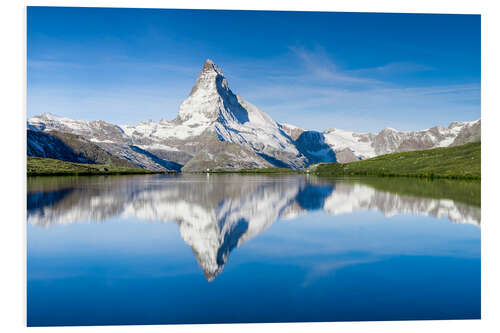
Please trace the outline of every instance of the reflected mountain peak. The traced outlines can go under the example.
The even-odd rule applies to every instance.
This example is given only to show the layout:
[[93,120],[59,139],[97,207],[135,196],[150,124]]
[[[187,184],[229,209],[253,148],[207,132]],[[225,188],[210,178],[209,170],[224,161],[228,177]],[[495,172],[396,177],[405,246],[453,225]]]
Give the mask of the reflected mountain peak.
[[190,246],[207,280],[212,281],[223,271],[232,250],[269,228],[277,220],[291,220],[310,211],[323,211],[331,215],[349,214],[359,211],[378,211],[387,216],[398,214],[413,214],[433,216],[439,218],[445,217],[454,222],[475,224],[479,226],[481,217],[480,204],[466,201],[473,193],[480,192],[480,185],[469,183],[449,183],[445,181],[426,182],[418,181],[418,195],[412,195],[415,191],[415,180],[385,180],[367,179],[361,182],[327,180],[310,176],[292,176],[274,177],[227,175],[213,175],[209,177],[197,175],[122,177],[94,177],[29,179],[28,184],[28,222],[34,225],[46,226],[86,221],[104,221],[115,216],[162,222],[177,222],[181,238]]

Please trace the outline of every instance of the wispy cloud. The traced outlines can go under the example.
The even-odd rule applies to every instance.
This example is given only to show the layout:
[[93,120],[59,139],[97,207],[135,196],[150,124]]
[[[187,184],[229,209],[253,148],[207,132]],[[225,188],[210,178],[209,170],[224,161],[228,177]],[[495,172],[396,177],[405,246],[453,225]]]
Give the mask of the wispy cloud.
[[[453,120],[471,120],[478,118],[477,114],[480,95],[480,88],[476,85],[462,85],[415,87],[410,88],[402,87],[386,87],[380,86],[359,90],[354,90],[332,87],[315,87],[304,85],[278,85],[268,84],[247,92],[246,97],[275,116],[278,120],[297,124],[319,130],[334,127],[353,130],[376,131],[388,126],[404,130],[415,130],[432,126],[438,124],[444,125]],[[470,114],[471,119],[457,119],[456,113]],[[420,117],[421,112],[433,114],[433,117]]]
[[[247,59],[221,60],[220,65],[228,77],[232,89],[279,121],[292,123],[306,128],[320,130],[333,127],[362,131],[375,132],[387,126],[405,130],[415,130],[439,124],[444,125],[455,120],[471,120],[479,118],[480,106],[480,83],[418,85],[397,83],[391,78],[418,72],[426,72],[436,70],[428,65],[405,62],[395,62],[375,67],[346,70],[336,63],[333,56],[319,46],[311,50],[301,46],[292,46],[285,55],[262,59]],[[112,122],[135,123],[145,118],[160,119],[174,119],[180,102],[186,97],[201,68],[201,64],[131,59],[124,57],[110,59],[103,57],[92,63],[73,62],[54,59],[29,59],[28,66],[35,85],[28,84],[28,116],[47,111],[61,114],[90,120],[98,116]]]
[[[290,47],[291,54],[298,63],[292,70],[284,70],[280,73],[275,71],[266,80],[262,80],[255,84],[249,83],[241,93],[246,98],[279,120],[299,124],[305,127],[320,130],[332,127],[366,131],[377,131],[388,126],[406,130],[415,130],[439,124],[444,125],[454,120],[471,120],[479,118],[480,94],[480,85],[475,83],[465,84],[418,85],[398,84],[390,79],[390,75],[402,75],[418,72],[435,70],[430,66],[404,62],[396,62],[376,67],[353,70],[345,70],[335,63],[325,50],[319,47],[311,51],[303,47]],[[472,119],[462,119],[464,114]],[[423,113],[433,117],[422,117]],[[456,117],[457,112],[461,114],[461,118]]]
[[317,47],[313,52],[302,47],[290,47],[291,52],[300,59],[305,70],[304,75],[307,75],[311,78],[332,82],[350,83],[354,84],[367,83],[375,84],[380,82],[376,80],[369,78],[354,75],[346,71],[341,70],[335,63],[330,60],[331,58],[322,47]]
[[347,267],[351,266],[355,266],[375,262],[381,260],[374,256],[369,257],[365,258],[352,258],[350,259],[334,257],[330,259],[323,259],[318,262],[314,262],[300,263],[300,265],[306,269],[306,275],[301,287],[306,287],[312,284],[316,281],[326,276],[331,276],[341,269]]
[[195,73],[201,69],[201,66],[193,66],[182,64],[169,62],[147,61],[134,61],[125,56],[116,56],[111,57],[104,57],[98,61],[87,63],[57,60],[35,59],[29,59],[27,63],[28,68],[35,70],[58,70],[67,72],[73,70],[98,70],[101,68],[109,68],[111,65],[114,68],[125,68],[129,71],[160,70],[185,74],[190,74]]
[[427,65],[408,62],[393,62],[387,64],[375,67],[369,68],[363,68],[355,70],[349,71],[351,73],[361,75],[380,75],[399,74],[403,74],[434,70],[434,68]]
[[29,69],[37,70],[50,69],[80,69],[84,67],[82,64],[73,62],[53,60],[28,60],[27,65]]

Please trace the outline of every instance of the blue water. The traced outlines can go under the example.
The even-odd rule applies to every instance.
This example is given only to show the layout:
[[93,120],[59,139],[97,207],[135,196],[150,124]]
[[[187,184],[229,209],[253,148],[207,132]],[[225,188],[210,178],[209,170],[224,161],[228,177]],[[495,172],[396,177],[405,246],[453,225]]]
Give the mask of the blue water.
[[380,191],[374,187],[353,181],[312,179],[308,177],[204,176],[186,176],[153,176],[32,179],[28,181],[28,221],[27,234],[28,254],[27,317],[29,326],[141,324],[397,320],[442,319],[480,319],[480,207],[446,198],[427,198]]

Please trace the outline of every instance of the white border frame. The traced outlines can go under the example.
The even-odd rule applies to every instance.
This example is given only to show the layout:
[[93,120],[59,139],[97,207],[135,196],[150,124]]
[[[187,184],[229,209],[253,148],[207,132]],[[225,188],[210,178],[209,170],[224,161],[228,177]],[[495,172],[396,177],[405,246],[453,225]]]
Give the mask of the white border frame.
[[497,257],[500,219],[495,207],[498,201],[495,192],[499,184],[497,173],[499,162],[499,131],[494,128],[500,124],[498,99],[500,70],[499,34],[500,18],[498,1],[488,1],[416,0],[412,1],[378,0],[322,1],[318,0],[296,1],[255,0],[242,2],[215,0],[207,2],[191,0],[178,1],[144,0],[105,0],[97,1],[59,0],[33,1],[25,0],[4,0],[0,11],[1,71],[1,112],[0,125],[2,156],[2,188],[0,200],[2,207],[2,230],[0,234],[1,271],[0,286],[0,327],[9,332],[25,329],[26,320],[26,146],[26,6],[68,6],[158,8],[242,9],[374,12],[436,13],[481,14],[482,56],[482,82],[481,93],[482,115],[482,174],[482,320],[426,321],[360,322],[276,324],[132,326],[69,327],[29,328],[38,331],[126,331],[168,331],[183,332],[197,330],[212,332],[252,332],[256,330],[287,330],[300,332],[307,330],[329,331],[333,329],[350,332],[366,331],[383,332],[441,332],[448,330],[455,332],[493,331],[496,326],[500,326],[498,303],[500,278],[499,273],[500,262]]

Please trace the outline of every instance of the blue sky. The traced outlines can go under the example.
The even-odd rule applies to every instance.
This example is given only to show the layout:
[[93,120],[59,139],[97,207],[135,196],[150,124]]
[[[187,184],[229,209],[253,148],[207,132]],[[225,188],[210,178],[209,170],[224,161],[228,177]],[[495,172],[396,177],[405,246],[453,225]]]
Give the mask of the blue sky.
[[481,47],[479,15],[384,14],[354,13],[176,10],[139,9],[28,7],[27,22],[28,61],[27,92],[27,117],[46,112],[79,119],[93,120],[100,119],[118,124],[134,124],[144,120],[174,119],[181,102],[187,97],[205,60],[209,57],[222,68],[233,91],[266,112],[277,121],[290,123],[309,129],[323,130],[331,127],[361,131],[378,131],[386,127],[408,130],[424,129],[438,124],[446,126],[453,121],[470,121],[480,118]]

